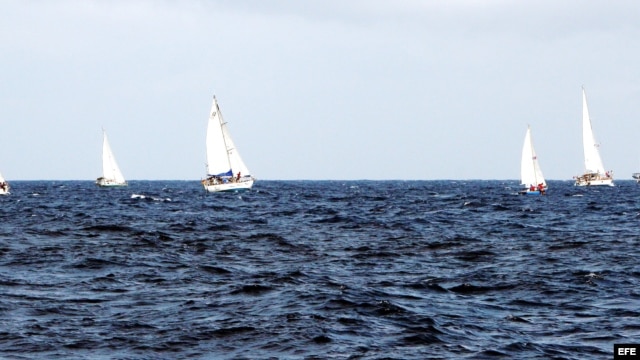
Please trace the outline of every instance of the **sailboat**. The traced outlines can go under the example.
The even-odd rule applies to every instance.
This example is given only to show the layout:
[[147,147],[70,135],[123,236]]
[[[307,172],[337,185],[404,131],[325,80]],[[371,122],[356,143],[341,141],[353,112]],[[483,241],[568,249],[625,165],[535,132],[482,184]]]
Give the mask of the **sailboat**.
[[540,167],[536,153],[532,142],[531,131],[528,125],[522,150],[521,165],[521,184],[525,187],[521,192],[522,194],[533,195],[538,195],[545,194],[547,187],[547,185]]
[[599,153],[599,145],[595,140],[587,105],[585,90],[583,86],[582,90],[583,108],[582,124],[583,130],[583,144],[584,154],[585,172],[581,175],[575,177],[575,186],[590,186],[603,185],[614,186],[613,181],[612,171],[606,171]]
[[10,187],[8,183],[2,175],[0,172],[0,195],[5,195],[9,194]]
[[126,186],[127,183],[117,163],[108,141],[106,132],[103,128],[103,140],[102,163],[102,176],[96,179],[96,185],[103,187],[113,187]]
[[207,192],[238,191],[243,191],[251,189],[255,180],[251,175],[247,167],[243,161],[230,135],[227,124],[224,120],[215,96],[214,95],[208,122],[206,141],[207,169],[207,178],[201,181],[204,187]]

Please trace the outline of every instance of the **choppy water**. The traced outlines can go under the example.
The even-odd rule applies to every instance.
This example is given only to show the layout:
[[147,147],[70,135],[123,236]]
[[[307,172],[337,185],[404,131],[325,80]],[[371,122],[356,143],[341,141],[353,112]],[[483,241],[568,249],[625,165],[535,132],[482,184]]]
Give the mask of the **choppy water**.
[[549,195],[541,197],[517,196],[517,181],[259,181],[252,192],[240,194],[205,194],[197,181],[134,181],[125,189],[98,189],[90,182],[15,182],[12,195],[0,198],[0,357],[14,359],[50,358],[193,359],[285,358],[334,359],[590,359],[612,358],[614,343],[640,343],[640,267],[638,245],[640,241],[640,187],[631,181],[619,181],[616,188],[575,188],[571,182],[550,182]]

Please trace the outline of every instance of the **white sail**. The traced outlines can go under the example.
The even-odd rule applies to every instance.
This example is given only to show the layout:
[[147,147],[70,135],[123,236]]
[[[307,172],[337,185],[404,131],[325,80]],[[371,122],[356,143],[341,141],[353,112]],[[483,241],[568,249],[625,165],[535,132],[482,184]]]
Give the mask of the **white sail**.
[[222,119],[216,99],[214,97],[209,118],[207,130],[206,141],[207,167],[207,174],[212,175],[225,174],[231,170],[231,164],[230,164],[227,152],[227,148],[223,134],[222,127],[224,123]]
[[222,130],[226,145],[229,158],[229,162],[231,166],[233,173],[237,175],[239,173],[242,175],[250,175],[249,170],[245,164],[229,133],[228,128],[225,122],[222,126]]
[[595,139],[589,115],[585,91],[583,87],[582,91],[583,99],[583,114],[582,119],[583,137],[584,160],[586,173],[597,173],[604,174],[605,170],[599,151],[599,145]]
[[229,130],[220,110],[217,100],[214,95],[208,122],[206,140],[207,170],[208,179],[202,181],[207,191],[232,191],[245,190],[251,188],[254,180],[251,175],[232,139]]
[[529,126],[526,132],[522,150],[521,165],[521,183],[527,187],[534,186],[536,187],[542,183],[545,189],[547,185],[539,164],[538,158],[533,145],[530,128]]
[[592,127],[587,104],[585,89],[583,86],[582,91],[583,106],[582,125],[584,159],[585,171],[582,175],[575,177],[576,181],[575,185],[580,186],[606,185],[610,186],[614,186],[612,172],[605,170],[599,151],[599,144],[596,142]]
[[207,157],[207,167],[208,175],[221,175],[230,173],[234,175],[241,172],[241,175],[250,175],[249,171],[242,159],[231,137],[226,123],[224,120],[215,97],[214,96],[209,118],[206,141]]
[[103,129],[102,170],[102,177],[97,180],[98,185],[105,186],[121,186],[126,185],[126,181],[117,163],[108,141],[108,138],[105,130]]

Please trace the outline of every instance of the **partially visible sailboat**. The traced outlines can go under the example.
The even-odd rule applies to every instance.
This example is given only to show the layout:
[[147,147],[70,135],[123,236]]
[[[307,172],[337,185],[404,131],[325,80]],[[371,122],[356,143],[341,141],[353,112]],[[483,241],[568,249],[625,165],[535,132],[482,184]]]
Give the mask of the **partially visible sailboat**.
[[575,177],[575,186],[590,186],[603,185],[614,186],[613,180],[612,171],[606,171],[603,164],[599,151],[599,145],[596,141],[594,135],[588,110],[585,91],[583,86],[582,90],[583,108],[582,124],[583,130],[583,144],[584,154],[585,172],[581,175]]
[[532,140],[530,127],[528,125],[522,150],[521,165],[521,184],[525,188],[519,193],[530,195],[541,195],[546,193],[547,185],[540,167],[536,152],[535,151]]
[[2,175],[0,172],[0,195],[5,195],[9,194],[10,187],[8,183]]
[[201,181],[204,187],[207,192],[238,191],[243,191],[251,189],[255,180],[251,175],[249,170],[242,159],[230,135],[227,125],[222,116],[216,97],[214,95],[208,122],[206,141],[207,169],[207,178]]
[[103,187],[112,187],[127,186],[127,183],[117,163],[108,141],[106,132],[103,128],[102,170],[102,176],[96,179],[96,185]]

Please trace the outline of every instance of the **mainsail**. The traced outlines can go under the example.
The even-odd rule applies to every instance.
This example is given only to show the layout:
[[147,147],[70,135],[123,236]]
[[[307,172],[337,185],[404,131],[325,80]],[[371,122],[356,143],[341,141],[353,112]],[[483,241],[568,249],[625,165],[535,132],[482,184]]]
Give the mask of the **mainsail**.
[[126,182],[124,177],[117,163],[110,146],[108,140],[106,132],[103,128],[103,151],[102,162],[103,178],[116,184],[125,184]]
[[235,176],[239,173],[243,176],[247,176],[251,174],[243,161],[232,139],[225,121],[224,120],[215,97],[214,96],[208,123],[206,141],[207,167],[207,171],[208,175],[228,176]]
[[599,145],[595,139],[589,115],[585,91],[582,87],[583,103],[583,114],[582,118],[583,138],[584,160],[586,173],[596,173],[605,174],[605,170],[599,151]]
[[540,167],[536,152],[533,145],[530,127],[528,127],[526,132],[522,150],[521,165],[521,183],[527,186],[543,184],[546,189],[547,185]]

